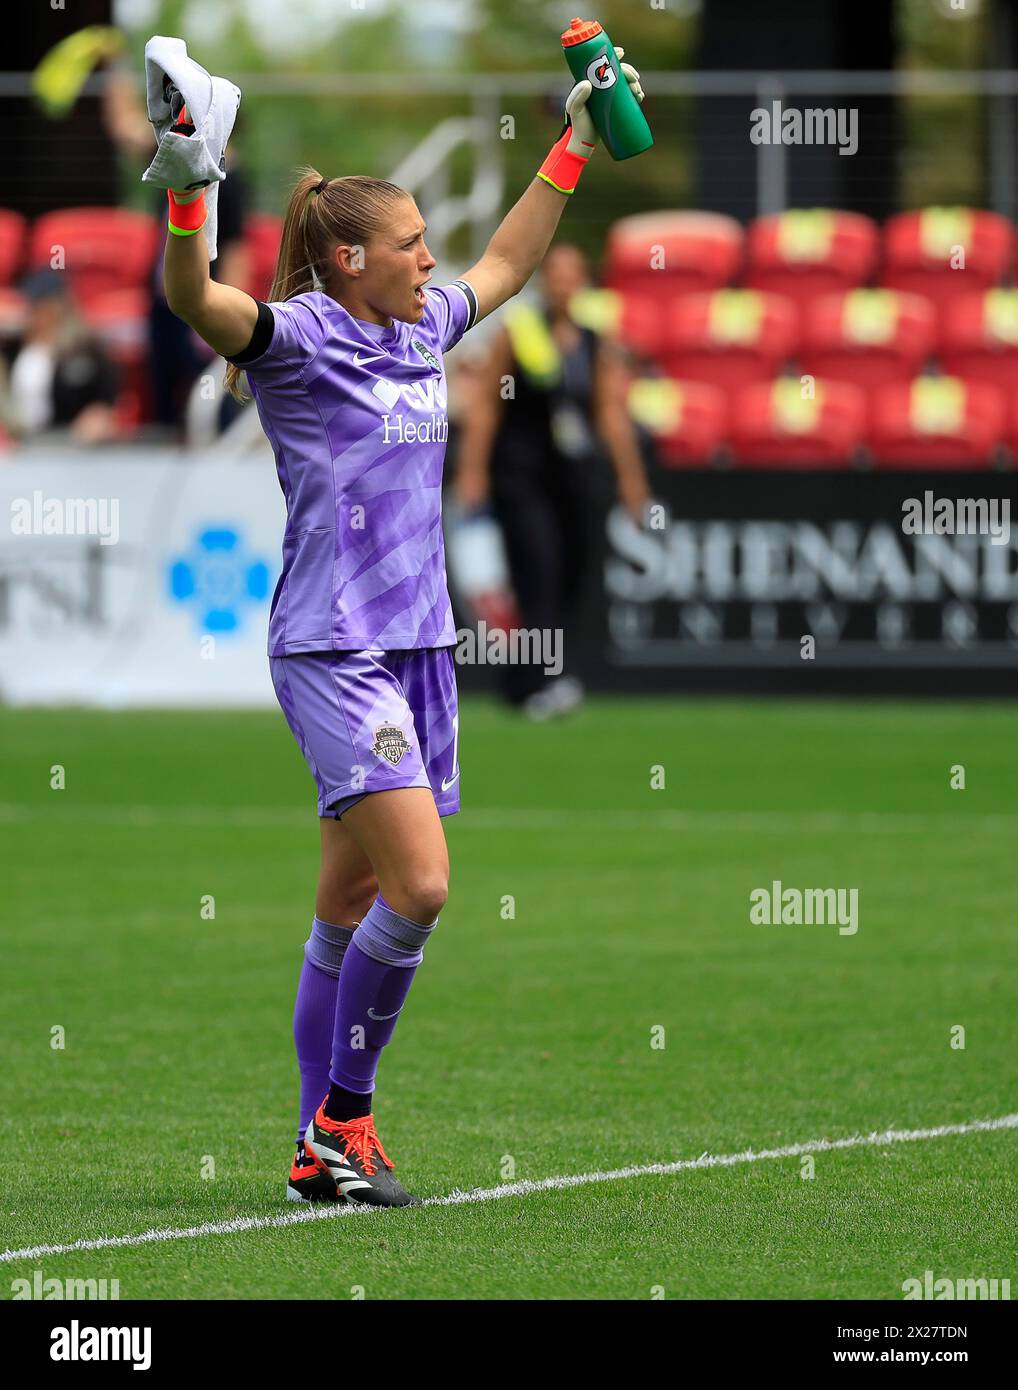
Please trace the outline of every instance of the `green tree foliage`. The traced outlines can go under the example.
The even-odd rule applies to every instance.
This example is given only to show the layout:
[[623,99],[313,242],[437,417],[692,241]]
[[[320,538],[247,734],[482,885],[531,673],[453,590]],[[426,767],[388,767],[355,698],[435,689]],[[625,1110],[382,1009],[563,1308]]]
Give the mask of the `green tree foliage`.
[[[902,180],[901,207],[906,208],[953,203],[978,205],[985,200],[984,171],[985,101],[977,96],[956,95],[946,96],[912,95],[903,100],[904,147],[899,162]],[[902,66],[906,71],[977,70],[983,67],[988,45],[987,5],[970,0],[967,6],[950,14],[950,0],[899,0],[897,14]]]

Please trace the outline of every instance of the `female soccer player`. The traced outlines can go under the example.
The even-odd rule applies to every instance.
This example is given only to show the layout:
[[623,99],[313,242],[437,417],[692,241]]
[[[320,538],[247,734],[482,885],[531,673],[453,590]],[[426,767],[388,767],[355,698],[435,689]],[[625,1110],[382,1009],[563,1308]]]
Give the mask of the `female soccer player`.
[[[170,191],[164,282],[168,306],[229,362],[228,387],[245,371],[272,449],[287,507],[282,572],[272,600],[269,627],[270,668],[279,703],[317,783],[322,858],[314,918],[298,986],[293,1028],[301,1078],[300,1129],[286,1196],[394,1206],[416,1203],[394,1176],[370,1112],[376,1071],[447,895],[449,865],[441,817],[459,810],[458,720],[453,651],[456,641],[446,583],[441,520],[441,487],[447,425],[443,356],[470,327],[520,291],[545,255],[566,202],[595,148],[596,135],[586,107],[592,85],[585,80],[569,92],[564,129],[529,187],[502,222],[480,260],[456,282],[425,292],[435,262],[424,241],[426,226],[411,195],[387,181],[358,176],[328,179],[306,169],[291,195],[269,304],[209,277],[202,193]],[[638,101],[644,99],[635,68],[620,65]]]

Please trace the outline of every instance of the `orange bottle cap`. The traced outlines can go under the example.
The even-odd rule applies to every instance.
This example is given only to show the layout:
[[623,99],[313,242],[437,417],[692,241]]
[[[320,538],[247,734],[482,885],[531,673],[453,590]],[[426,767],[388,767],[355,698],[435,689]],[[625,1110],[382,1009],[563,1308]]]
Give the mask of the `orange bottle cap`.
[[562,46],[567,47],[582,43],[603,32],[601,24],[597,20],[585,21],[579,18],[574,18],[571,22],[570,26],[561,36]]

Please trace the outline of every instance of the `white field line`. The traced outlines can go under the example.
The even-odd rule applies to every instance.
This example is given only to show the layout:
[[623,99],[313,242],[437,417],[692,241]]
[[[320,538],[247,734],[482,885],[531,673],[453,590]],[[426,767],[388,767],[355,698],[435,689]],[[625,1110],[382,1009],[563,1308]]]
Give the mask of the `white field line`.
[[[965,816],[949,813],[800,811],[705,811],[657,809],[614,810],[474,807],[467,804],[455,822],[457,829],[485,831],[555,831],[604,829],[645,833],[649,830],[759,834],[854,833],[879,835],[943,833],[1018,834],[1018,814],[1005,813]],[[74,822],[78,826],[97,824],[141,828],[152,826],[269,828],[308,827],[317,819],[313,805],[307,808],[137,804],[61,804],[55,799],[50,803],[0,803],[0,823]]]
[[[670,1175],[685,1171],[736,1165],[860,1147],[871,1147],[1018,1128],[1018,1112],[997,1118],[911,1130],[885,1130],[833,1140],[821,1139],[758,1151],[750,1149],[726,1155],[703,1154],[699,1158],[627,1167],[504,1184],[492,1188],[455,1191],[447,1196],[424,1199],[420,1208],[455,1206],[651,1175]],[[301,1208],[271,1217],[245,1217],[182,1228],[163,1228],[130,1235],[83,1238],[67,1243],[41,1245],[0,1252],[0,1264],[83,1251],[136,1246],[151,1243],[236,1234],[259,1229],[273,1229],[348,1216],[378,1215],[380,1209],[338,1205],[325,1208]]]

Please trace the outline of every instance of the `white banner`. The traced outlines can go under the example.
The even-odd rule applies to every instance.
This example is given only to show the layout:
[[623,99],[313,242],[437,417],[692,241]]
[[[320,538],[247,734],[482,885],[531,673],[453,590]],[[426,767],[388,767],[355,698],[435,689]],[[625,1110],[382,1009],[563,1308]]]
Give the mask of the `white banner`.
[[10,704],[73,703],[108,706],[259,706],[275,704],[266,655],[269,604],[280,569],[285,506],[270,455],[260,454],[249,462],[224,464],[190,454],[155,454],[138,449],[87,462],[81,454],[25,453],[0,470],[0,699]]

